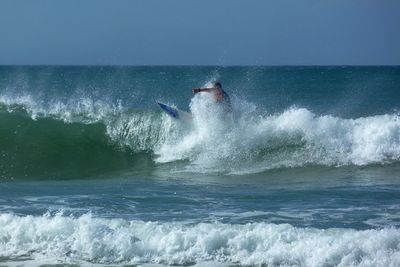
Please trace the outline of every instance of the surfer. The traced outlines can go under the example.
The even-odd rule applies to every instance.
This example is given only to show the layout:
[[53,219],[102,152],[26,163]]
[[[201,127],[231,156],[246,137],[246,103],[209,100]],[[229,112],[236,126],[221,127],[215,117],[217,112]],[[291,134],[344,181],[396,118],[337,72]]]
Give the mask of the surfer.
[[212,93],[216,102],[224,105],[227,111],[231,111],[231,103],[229,95],[222,89],[222,86],[220,82],[218,81],[217,81],[213,83],[213,87],[209,88],[195,88],[192,90],[194,94],[200,93],[201,92],[205,92]]

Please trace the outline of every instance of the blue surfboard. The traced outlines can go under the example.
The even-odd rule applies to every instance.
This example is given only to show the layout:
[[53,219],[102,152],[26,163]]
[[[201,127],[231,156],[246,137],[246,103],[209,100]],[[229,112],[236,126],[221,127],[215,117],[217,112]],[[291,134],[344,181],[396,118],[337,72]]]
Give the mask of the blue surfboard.
[[165,104],[158,102],[157,103],[163,111],[167,113],[170,116],[177,119],[179,118],[179,114],[177,109],[169,106]]
[[171,117],[178,120],[184,120],[186,121],[191,120],[192,115],[188,112],[182,111],[178,109],[167,105],[160,102],[157,102],[157,103],[162,110]]

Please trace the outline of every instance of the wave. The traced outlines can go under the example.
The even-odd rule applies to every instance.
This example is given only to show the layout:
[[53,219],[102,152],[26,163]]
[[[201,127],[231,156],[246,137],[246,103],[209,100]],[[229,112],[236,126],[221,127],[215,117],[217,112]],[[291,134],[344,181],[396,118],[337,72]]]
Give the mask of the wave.
[[134,168],[144,169],[151,166],[151,156],[143,152],[135,153],[127,147],[121,147],[107,136],[105,125],[99,122],[86,124],[76,122],[67,123],[51,117],[45,117],[32,119],[25,111],[15,107],[12,113],[0,111],[0,155],[1,159],[0,170],[0,177],[4,179],[33,179],[38,178],[55,179],[60,178],[69,179],[96,176],[106,173]]
[[78,169],[80,174],[86,172],[100,173],[105,170],[138,169],[152,168],[165,164],[173,164],[171,171],[180,172],[218,173],[237,174],[261,172],[269,169],[299,167],[314,165],[337,167],[349,165],[389,164],[400,160],[400,114],[387,114],[351,119],[345,119],[329,115],[318,115],[305,108],[292,107],[281,113],[269,114],[253,104],[236,97],[232,98],[234,109],[232,113],[227,113],[213,103],[212,98],[207,94],[197,94],[189,104],[194,120],[190,123],[184,123],[174,120],[157,110],[134,110],[115,104],[83,98],[77,100],[71,99],[66,102],[54,102],[44,105],[27,96],[12,97],[0,97],[0,107],[2,160],[1,171],[4,176],[35,176],[32,174],[65,173]]
[[204,262],[242,265],[291,266],[398,266],[400,262],[400,231],[396,228],[373,229],[368,230],[297,228],[287,224],[252,223],[244,225],[213,223],[188,224],[175,222],[166,223],[97,218],[87,214],[78,217],[64,216],[60,213],[54,215],[47,214],[42,216],[20,216],[12,214],[0,214],[0,260],[5,261],[21,261],[75,264],[93,263],[118,265],[152,263],[183,265],[198,264]]

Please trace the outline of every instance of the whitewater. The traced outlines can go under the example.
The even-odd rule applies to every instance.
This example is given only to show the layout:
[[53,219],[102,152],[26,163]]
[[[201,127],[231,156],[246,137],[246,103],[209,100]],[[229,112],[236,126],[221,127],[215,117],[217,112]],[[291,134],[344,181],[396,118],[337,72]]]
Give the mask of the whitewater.
[[[400,69],[395,67],[116,67],[0,66],[0,265],[13,266],[65,265],[92,266],[126,265],[265,266],[398,266],[400,262],[400,176],[400,128],[399,99]],[[208,93],[192,95],[191,88],[208,86],[217,78],[231,97],[233,110],[227,114]],[[181,121],[171,118],[156,106],[155,101],[160,101],[192,113],[192,121]]]
[[313,229],[299,229],[286,224],[277,225],[273,224],[257,223],[241,225],[232,225],[203,223],[192,226],[178,223],[168,223],[162,224],[151,222],[95,219],[90,215],[84,215],[78,218],[45,215],[41,217],[21,217],[10,215],[0,215],[0,223],[5,226],[0,232],[0,236],[4,243],[1,246],[2,256],[24,257],[31,253],[35,259],[46,261],[50,259],[71,264],[90,262],[101,264],[135,264],[149,262],[183,265],[196,262],[211,265],[221,262],[227,262],[244,265],[327,266],[397,266],[400,262],[400,253],[398,245],[400,238],[400,231],[393,229],[357,231],[340,229],[321,230]]

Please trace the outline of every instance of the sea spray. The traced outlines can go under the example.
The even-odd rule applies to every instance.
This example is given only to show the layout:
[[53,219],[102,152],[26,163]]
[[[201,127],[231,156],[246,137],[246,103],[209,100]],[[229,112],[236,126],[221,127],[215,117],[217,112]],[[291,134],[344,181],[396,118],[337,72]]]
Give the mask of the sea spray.
[[234,111],[235,119],[224,113],[215,104],[210,96],[204,95],[193,99],[191,105],[193,117],[192,131],[171,144],[167,143],[155,152],[159,155],[158,162],[164,162],[185,159],[189,159],[191,163],[188,169],[194,171],[228,172],[237,173],[244,171],[248,172],[279,168],[313,165],[331,166],[380,164],[395,162],[400,159],[400,120],[398,114],[388,114],[356,119],[344,119],[329,115],[319,116],[304,108],[292,107],[280,114],[268,115],[260,115],[250,106],[249,110]]

